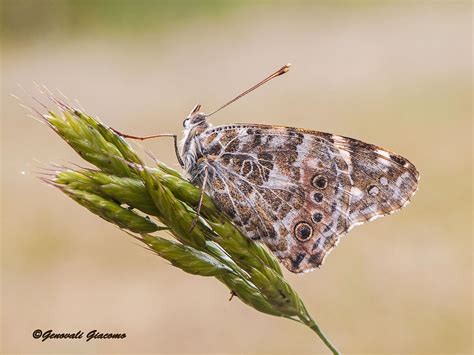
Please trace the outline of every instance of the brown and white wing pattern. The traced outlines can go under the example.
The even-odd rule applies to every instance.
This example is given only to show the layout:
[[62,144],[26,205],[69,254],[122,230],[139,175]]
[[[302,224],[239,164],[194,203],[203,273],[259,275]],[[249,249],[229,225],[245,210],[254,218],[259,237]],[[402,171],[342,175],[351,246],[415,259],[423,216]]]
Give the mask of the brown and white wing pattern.
[[352,182],[349,216],[354,225],[363,223],[394,212],[405,206],[416,191],[418,186],[419,174],[414,165],[404,158],[375,145],[368,144],[358,140],[345,137],[334,136],[334,144],[338,149],[351,157],[351,169],[350,173]]
[[353,226],[397,210],[405,204],[416,189],[418,174],[413,166],[405,159],[374,146],[355,140],[326,133],[283,127],[257,125],[235,124],[208,129],[199,135],[197,143],[201,157],[197,162],[193,181],[198,184],[202,182],[204,168],[208,169],[208,183],[205,189],[248,238],[264,242],[291,272],[309,271],[321,265],[325,257],[339,241],[340,237]]

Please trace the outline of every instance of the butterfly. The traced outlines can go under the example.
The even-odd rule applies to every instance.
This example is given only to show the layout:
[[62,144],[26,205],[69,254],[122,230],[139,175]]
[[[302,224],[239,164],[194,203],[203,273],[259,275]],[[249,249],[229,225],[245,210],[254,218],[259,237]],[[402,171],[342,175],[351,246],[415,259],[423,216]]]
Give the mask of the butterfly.
[[145,137],[138,137],[120,134],[126,137],[145,139],[160,136],[173,136],[178,160],[193,184],[201,187],[233,222],[242,233],[252,240],[264,243],[289,271],[296,273],[311,271],[320,266],[330,252],[338,243],[341,237],[355,226],[395,212],[405,206],[417,190],[419,174],[415,166],[403,157],[377,146],[355,139],[307,129],[259,124],[232,124],[213,127],[207,119],[213,114],[272,79],[287,72],[290,65],[286,65],[210,114],[200,112],[201,105],[197,105],[183,122],[184,136],[179,146],[175,134],[163,134]]

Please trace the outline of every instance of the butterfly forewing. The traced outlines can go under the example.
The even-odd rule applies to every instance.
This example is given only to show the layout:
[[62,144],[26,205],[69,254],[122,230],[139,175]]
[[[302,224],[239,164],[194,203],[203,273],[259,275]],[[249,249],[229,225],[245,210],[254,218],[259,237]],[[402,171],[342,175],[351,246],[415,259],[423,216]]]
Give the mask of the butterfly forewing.
[[325,257],[337,243],[340,237],[355,225],[392,212],[402,207],[416,190],[418,175],[415,168],[405,159],[377,147],[352,139],[321,132],[275,126],[236,124],[207,129],[197,137],[198,148],[203,159],[197,160],[193,180],[198,183],[203,181],[203,171],[208,170],[208,184],[204,187],[222,209],[249,238],[263,241],[291,272],[309,271],[322,264]]

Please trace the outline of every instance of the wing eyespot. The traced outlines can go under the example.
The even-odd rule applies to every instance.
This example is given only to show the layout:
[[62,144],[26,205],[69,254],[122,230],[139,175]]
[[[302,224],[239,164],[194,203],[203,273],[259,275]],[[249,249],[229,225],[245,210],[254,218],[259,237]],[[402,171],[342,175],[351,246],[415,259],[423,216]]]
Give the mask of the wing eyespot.
[[314,212],[312,215],[312,221],[315,223],[320,223],[323,218],[323,214],[320,212]]
[[319,175],[315,175],[312,180],[312,185],[317,188],[320,189],[325,189],[328,185],[328,180],[325,176],[318,174]]
[[315,192],[313,195],[313,198],[314,202],[319,203],[321,203],[323,200],[323,194],[319,192]]
[[308,223],[304,222],[300,222],[295,226],[294,230],[294,234],[297,240],[304,242],[308,240],[312,237],[313,233],[313,228]]
[[375,196],[379,194],[380,190],[376,185],[370,185],[367,190],[368,194],[371,196]]

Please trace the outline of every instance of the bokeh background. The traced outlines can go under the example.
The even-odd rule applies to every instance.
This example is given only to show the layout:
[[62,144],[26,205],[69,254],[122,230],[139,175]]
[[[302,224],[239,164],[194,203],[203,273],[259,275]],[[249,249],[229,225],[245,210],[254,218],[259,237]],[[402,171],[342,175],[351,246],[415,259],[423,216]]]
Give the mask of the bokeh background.
[[[166,1],[96,1],[2,0],[2,8],[2,223],[2,353],[67,353],[315,353],[327,351],[318,338],[302,325],[259,313],[235,299],[228,303],[229,291],[213,279],[190,276],[145,251],[123,233],[38,180],[34,172],[51,162],[62,164],[82,163],[78,156],[48,128],[31,119],[9,94],[29,98],[17,84],[36,94],[34,82],[60,90],[113,127],[131,134],[180,133],[183,118],[197,102],[209,112],[286,62],[293,63],[291,72],[214,116],[213,124],[240,122],[291,125],[351,136],[385,147],[409,158],[421,171],[420,188],[411,205],[399,213],[354,229],[339,245],[319,271],[304,275],[286,275],[325,332],[344,353],[471,353],[472,315],[472,11],[470,1],[330,1],[326,2]],[[30,336],[36,328],[60,332],[97,329],[106,332],[127,332],[127,338],[120,341],[49,341],[41,343]],[[177,168],[171,141],[158,139],[143,144],[163,161]]]

